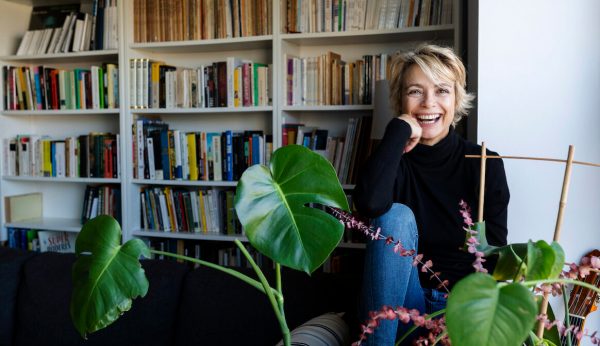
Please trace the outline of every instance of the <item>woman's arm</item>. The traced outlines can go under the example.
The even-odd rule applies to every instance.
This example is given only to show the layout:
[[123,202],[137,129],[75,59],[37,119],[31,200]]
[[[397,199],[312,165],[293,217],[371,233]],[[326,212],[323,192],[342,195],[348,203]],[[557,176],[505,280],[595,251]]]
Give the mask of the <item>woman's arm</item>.
[[391,120],[387,126],[383,137],[380,143],[372,153],[367,161],[361,169],[354,192],[353,197],[354,202],[359,212],[365,216],[370,217],[375,217],[380,215],[387,211],[391,206],[393,201],[395,186],[395,182],[399,172],[399,166],[404,149],[412,134],[411,126],[407,121],[397,118]]

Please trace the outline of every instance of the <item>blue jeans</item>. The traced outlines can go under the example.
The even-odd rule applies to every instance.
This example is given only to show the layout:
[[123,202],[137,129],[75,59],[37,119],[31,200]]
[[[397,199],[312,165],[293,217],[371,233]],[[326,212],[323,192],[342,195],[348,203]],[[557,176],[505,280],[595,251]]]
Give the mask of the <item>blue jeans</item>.
[[[384,240],[368,241],[365,257],[364,275],[362,295],[361,320],[368,320],[368,311],[376,311],[381,309],[383,305],[394,307],[400,306],[429,313],[445,308],[446,301],[443,292],[422,288],[419,281],[418,268],[412,266],[413,257],[402,257],[393,251],[393,245],[386,245]],[[414,216],[410,208],[402,204],[394,203],[389,211],[372,221],[372,226],[381,228],[381,233],[385,236],[392,236],[395,241],[400,240],[406,250],[418,250],[418,232]],[[398,321],[382,320],[378,328],[369,336],[364,344],[381,346],[394,345],[395,340],[406,332],[411,326]],[[410,344],[414,336],[410,335],[402,344]]]

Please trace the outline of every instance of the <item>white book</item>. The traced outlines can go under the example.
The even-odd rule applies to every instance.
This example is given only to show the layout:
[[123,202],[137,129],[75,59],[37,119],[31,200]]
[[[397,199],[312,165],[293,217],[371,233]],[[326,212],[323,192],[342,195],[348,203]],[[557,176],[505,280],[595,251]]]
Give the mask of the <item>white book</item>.
[[165,232],[171,231],[171,227],[168,209],[167,208],[166,198],[163,192],[159,191],[158,195],[160,208],[159,212],[161,213],[162,225]]
[[[182,160],[181,143],[180,130],[173,130],[174,145],[175,159],[175,172],[183,172],[182,171]],[[175,179],[177,180],[181,180],[182,179],[181,175],[177,176],[178,174],[176,173]]]
[[37,235],[39,239],[40,252],[48,252],[71,253],[75,253],[75,242],[77,237],[77,233],[69,232],[45,231],[38,231]]
[[77,148],[78,143],[77,139],[74,137],[70,137],[65,140],[69,141],[69,151],[68,155],[69,159],[69,169],[68,176],[71,177],[77,177],[79,176],[78,169],[78,161],[79,153],[78,146]]
[[151,137],[147,137],[146,140],[146,148],[148,160],[148,165],[149,179],[154,180],[156,179],[156,173],[154,161],[155,159],[154,155],[153,138]]
[[189,180],[190,178],[189,167],[189,158],[188,145],[187,134],[184,132],[180,132],[181,157],[182,165],[182,179],[185,180]]
[[43,28],[39,30],[34,30],[33,32],[33,36],[30,44],[26,53],[26,55],[33,55],[37,54],[38,48],[41,42],[44,32]]
[[190,191],[190,197],[192,212],[193,222],[193,226],[192,230],[197,233],[201,231],[200,220],[199,211],[198,213],[199,208],[198,191]]
[[137,93],[136,98],[136,108],[144,108],[144,78],[143,76],[144,72],[143,67],[144,63],[142,62],[146,59],[135,59],[136,67],[136,71],[137,75],[135,80],[136,84],[135,88]]
[[42,176],[42,159],[41,142],[40,140],[41,136],[37,135],[30,135],[30,149],[31,151],[30,158],[31,176]]
[[203,108],[205,107],[205,97],[204,93],[205,89],[205,80],[203,70],[204,72],[204,65],[201,65],[200,67],[196,69],[196,72],[198,80],[198,91],[197,95],[198,99],[197,98],[198,107]]
[[58,141],[54,143],[55,150],[54,153],[54,162],[56,165],[55,169],[57,178],[62,178],[66,177],[66,168],[65,145],[65,141]]
[[99,88],[100,68],[97,66],[91,66],[90,71],[91,69],[91,84],[92,104],[92,108],[95,109],[99,109],[100,107],[100,92],[104,92],[99,90]]
[[71,20],[69,24],[68,30],[66,34],[65,39],[61,48],[61,51],[65,53],[70,51],[72,49],[72,45],[75,28],[76,20],[77,22],[77,17],[78,15],[74,13]]
[[64,43],[68,34],[71,22],[75,20],[76,19],[76,15],[73,11],[70,15],[66,17],[60,32],[60,35],[58,39],[55,47],[53,51],[50,52],[57,53],[61,52],[64,45]]
[[130,108],[137,108],[137,64],[136,59],[130,59],[129,62],[129,84],[130,88],[129,92],[130,96]]
[[33,39],[34,31],[30,30],[24,33],[24,35],[17,50],[16,55],[26,55]]
[[140,105],[140,106],[144,108],[148,108],[149,106],[149,71],[149,59],[141,59],[142,67],[141,71],[142,83],[142,101]]
[[81,40],[80,47],[80,51],[89,51],[90,49],[91,40],[92,24],[92,16],[86,12],[84,22],[84,27],[83,34]]
[[43,29],[43,33],[41,41],[37,51],[36,54],[40,55],[45,54],[47,50],[50,43],[51,38],[53,34],[53,28]]
[[76,19],[73,37],[73,41],[71,50],[74,52],[79,52],[81,49],[82,38],[84,34],[85,24],[85,17],[81,18]]
[[50,43],[45,53],[50,54],[54,53],[62,31],[62,27],[58,27],[53,29],[52,37],[51,38]]

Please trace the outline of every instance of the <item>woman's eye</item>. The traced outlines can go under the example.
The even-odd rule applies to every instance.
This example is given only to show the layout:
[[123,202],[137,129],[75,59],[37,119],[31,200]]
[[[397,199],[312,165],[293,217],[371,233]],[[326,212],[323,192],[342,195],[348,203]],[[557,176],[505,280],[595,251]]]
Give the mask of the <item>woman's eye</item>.
[[443,94],[447,94],[451,92],[447,89],[440,89],[439,88],[438,93]]
[[410,95],[421,95],[422,93],[421,91],[416,89],[411,89],[413,90],[409,90],[407,94]]

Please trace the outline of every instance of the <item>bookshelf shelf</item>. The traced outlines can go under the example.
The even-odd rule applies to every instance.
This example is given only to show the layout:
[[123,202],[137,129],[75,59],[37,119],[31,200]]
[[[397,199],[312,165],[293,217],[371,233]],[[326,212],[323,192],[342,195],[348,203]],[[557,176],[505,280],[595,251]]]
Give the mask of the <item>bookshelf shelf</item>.
[[75,116],[92,115],[112,115],[119,116],[119,109],[80,109],[78,110],[17,110],[11,111],[5,110],[1,112],[2,115],[11,116],[37,115],[44,116],[54,116],[71,115]]
[[243,242],[247,242],[248,240],[245,236],[239,235],[229,235],[211,234],[199,233],[177,232],[167,232],[156,230],[136,230],[131,233],[135,236],[148,237],[166,238],[177,239],[200,240],[225,241],[229,241],[233,242],[234,240],[238,239]]
[[[54,140],[101,132],[119,134],[119,163],[121,179],[91,178],[69,178],[18,176],[2,176],[0,180],[0,201],[7,196],[42,191],[44,198],[44,215],[61,217],[0,224],[0,241],[6,240],[6,227],[77,232],[81,229],[80,215],[84,193],[98,185],[110,184],[107,188],[120,190],[123,241],[137,237],[230,242],[237,238],[247,242],[246,236],[236,235],[168,232],[142,229],[146,224],[140,216],[142,208],[140,193],[143,189],[162,190],[208,190],[229,193],[237,186],[237,181],[173,180],[137,179],[139,171],[134,174],[139,157],[133,150],[137,133],[131,133],[140,119],[165,123],[171,131],[212,133],[227,131],[238,133],[261,131],[272,139],[273,151],[283,143],[283,124],[299,124],[328,132],[328,136],[337,140],[346,137],[350,121],[373,114],[373,104],[348,105],[288,106],[288,67],[284,57],[316,59],[330,52],[339,54],[342,64],[353,64],[361,59],[365,64],[361,81],[368,78],[365,56],[391,56],[396,50],[407,50],[424,41],[453,45],[458,52],[464,50],[460,45],[460,25],[438,25],[393,29],[289,34],[281,32],[287,25],[287,0],[267,1],[271,7],[270,30],[252,31],[274,34],[220,39],[136,43],[136,26],[135,5],[148,1],[117,0],[116,5],[118,45],[118,49],[35,55],[10,55],[17,51],[14,42],[24,36],[34,6],[98,2],[87,0],[7,0],[6,15],[5,42],[0,44],[0,62],[7,66],[46,65],[52,68],[68,70],[85,69],[104,63],[117,64],[118,82],[118,109],[46,110],[0,110],[0,126],[5,138],[23,136],[48,136]],[[138,94],[131,94],[132,87],[147,75],[130,65],[132,60],[146,60],[184,69],[213,68],[229,58],[236,58],[234,65],[250,62],[268,67],[267,84],[272,101],[269,106],[249,107],[183,108],[129,108],[153,103],[139,103]],[[460,0],[453,0],[453,23],[460,23]],[[346,249],[364,249],[363,243],[340,243],[338,247]],[[348,195],[354,188],[355,184],[341,184]],[[0,86],[0,98],[5,98],[7,83]],[[357,95],[349,103],[370,103],[369,98],[358,101]],[[252,72],[243,72],[242,77],[254,82]],[[193,37],[213,37],[223,35],[223,31],[210,34]],[[313,98],[322,103],[344,103]],[[205,83],[203,93],[214,91]],[[192,37],[172,34],[166,37]],[[192,103],[172,102],[171,105]],[[348,178],[343,182],[355,182]],[[0,203],[0,215],[4,212]]]
[[118,50],[98,50],[94,51],[75,52],[63,53],[59,53],[39,55],[13,55],[0,57],[0,60],[7,62],[21,62],[25,63],[44,62],[51,62],[55,61],[60,63],[84,61],[87,62],[96,62],[108,60],[116,60],[118,57]]
[[135,50],[141,50],[159,53],[175,53],[218,52],[246,50],[265,49],[271,49],[273,44],[273,35],[265,35],[263,36],[257,36],[223,39],[204,40],[184,41],[155,42],[147,43],[134,43],[129,45],[129,48]]
[[96,178],[73,178],[41,177],[19,176],[3,176],[3,181],[24,182],[38,182],[61,183],[91,184],[117,184],[121,182],[121,179]]
[[238,183],[235,181],[201,181],[179,180],[160,180],[138,179],[133,179],[132,183],[141,185],[180,186],[195,186],[218,187],[235,187]]
[[200,108],[176,108],[160,109],[156,108],[142,109],[131,109],[130,111],[135,114],[181,114],[202,114],[225,113],[239,113],[270,112],[274,111],[272,106],[264,106],[262,107],[222,107]]
[[373,109],[373,105],[329,105],[327,106],[286,106],[282,107],[282,111],[297,112],[309,111],[328,112],[353,111],[359,111],[363,110],[370,111]]
[[23,221],[19,222],[7,223],[4,225],[7,227],[20,228],[40,230],[61,231],[70,232],[80,232],[82,225],[81,220],[77,219],[44,217],[45,218],[40,218]]
[[292,34],[281,34],[280,38],[286,42],[298,45],[316,46],[325,45],[331,45],[333,39],[336,44],[367,44],[380,43],[387,44],[412,41],[452,39],[455,31],[454,25],[437,25],[435,26],[413,27],[397,29],[349,31],[341,32],[331,32]]

